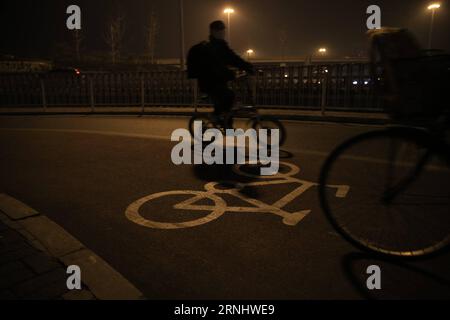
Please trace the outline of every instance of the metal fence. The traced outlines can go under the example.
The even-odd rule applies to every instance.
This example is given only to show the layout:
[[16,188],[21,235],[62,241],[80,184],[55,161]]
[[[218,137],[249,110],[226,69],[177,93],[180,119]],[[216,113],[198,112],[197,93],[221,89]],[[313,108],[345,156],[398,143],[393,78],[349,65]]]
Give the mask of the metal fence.
[[[0,74],[0,106],[5,107],[22,106],[20,107],[87,106],[94,108],[105,106],[188,106],[196,103],[197,91],[195,82],[187,79],[183,71],[156,71],[143,73],[133,72],[88,73],[79,75],[50,73]],[[369,73],[369,65],[362,63],[343,64],[279,66],[257,66],[255,90],[255,98],[257,106],[265,106],[336,110],[372,111],[382,109],[381,100],[374,92]],[[237,82],[232,84],[239,100],[246,100],[243,83]]]

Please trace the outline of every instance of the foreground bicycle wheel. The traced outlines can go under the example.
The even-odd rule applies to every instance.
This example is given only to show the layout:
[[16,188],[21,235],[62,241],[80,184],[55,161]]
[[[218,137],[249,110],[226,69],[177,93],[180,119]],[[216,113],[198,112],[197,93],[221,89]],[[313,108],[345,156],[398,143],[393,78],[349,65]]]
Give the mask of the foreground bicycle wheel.
[[[319,196],[322,207],[328,219],[336,230],[347,240],[357,247],[386,255],[405,257],[418,257],[433,254],[447,247],[450,242],[450,176],[448,146],[433,141],[429,135],[417,129],[393,128],[388,130],[376,131],[362,134],[346,141],[332,152],[322,168],[319,183]],[[345,201],[339,200],[324,186],[340,183],[350,184],[350,190]]]

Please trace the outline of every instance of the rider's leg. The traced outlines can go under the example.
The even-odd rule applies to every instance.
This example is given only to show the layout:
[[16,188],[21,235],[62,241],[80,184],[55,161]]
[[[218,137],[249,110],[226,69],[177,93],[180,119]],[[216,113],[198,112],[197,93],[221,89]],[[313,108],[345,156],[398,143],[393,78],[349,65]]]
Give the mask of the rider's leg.
[[214,115],[218,117],[222,117],[226,118],[227,115],[231,109],[234,103],[235,96],[233,91],[225,84],[222,84],[215,87],[211,93],[212,98],[214,103]]

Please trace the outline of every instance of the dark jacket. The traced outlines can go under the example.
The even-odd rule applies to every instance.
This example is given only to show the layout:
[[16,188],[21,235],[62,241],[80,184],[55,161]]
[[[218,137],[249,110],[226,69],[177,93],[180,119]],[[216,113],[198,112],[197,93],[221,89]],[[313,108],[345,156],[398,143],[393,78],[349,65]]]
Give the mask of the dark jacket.
[[253,73],[253,66],[244,60],[229,47],[226,41],[210,37],[209,42],[205,43],[206,49],[208,51],[207,58],[205,58],[202,69],[199,75],[198,80],[201,91],[206,92],[210,91],[214,87],[218,85],[223,85],[227,82],[235,79],[235,75],[233,71],[228,68],[233,67]]

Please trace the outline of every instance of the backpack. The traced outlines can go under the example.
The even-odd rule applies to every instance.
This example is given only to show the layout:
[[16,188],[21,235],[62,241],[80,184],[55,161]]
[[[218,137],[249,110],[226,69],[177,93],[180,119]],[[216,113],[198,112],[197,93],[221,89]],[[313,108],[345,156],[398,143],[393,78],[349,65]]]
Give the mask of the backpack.
[[[418,116],[435,117],[448,110],[450,100],[447,93],[450,82],[450,56],[446,54],[429,55],[425,54],[413,35],[406,30],[402,29],[386,28],[370,32],[373,48],[376,48],[382,66],[384,70],[385,92],[389,98],[386,106],[390,114],[398,119]],[[374,54],[372,63],[376,63]]]
[[205,62],[208,61],[210,56],[208,46],[207,40],[202,42],[195,45],[189,50],[187,60],[187,75],[189,79],[197,79],[201,77],[205,70]]

